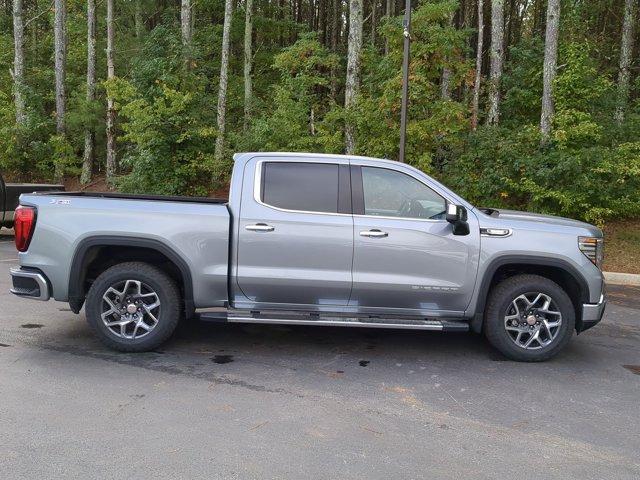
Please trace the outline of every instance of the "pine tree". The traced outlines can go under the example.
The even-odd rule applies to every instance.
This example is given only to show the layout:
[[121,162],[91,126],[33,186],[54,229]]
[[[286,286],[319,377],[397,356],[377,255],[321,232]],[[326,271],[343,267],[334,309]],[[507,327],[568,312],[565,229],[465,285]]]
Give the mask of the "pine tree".
[[[348,115],[350,109],[352,109],[355,103],[359,88],[360,66],[361,59],[362,41],[363,5],[362,0],[350,0],[349,33],[348,38],[347,67],[345,87],[345,107]],[[345,135],[346,154],[353,154],[355,150],[355,127],[350,119],[346,122]]]
[[630,73],[630,69],[632,57],[634,40],[634,27],[636,12],[636,6],[637,0],[625,0],[624,17],[622,31],[618,80],[618,88],[615,115],[615,120],[619,125],[623,122],[629,95]]
[[[116,139],[115,124],[116,116],[115,103],[112,96],[108,94],[107,101],[106,146],[106,168],[107,178],[109,181],[113,180],[117,172],[118,167],[116,153]],[[107,79],[111,80],[115,78],[115,41],[114,37],[115,33],[114,26],[114,0],[107,0]]]
[[491,37],[490,60],[490,68],[489,99],[488,97],[489,109],[487,119],[487,124],[496,124],[499,122],[500,110],[500,88],[502,73],[504,54],[504,0],[492,0],[491,7]]
[[22,0],[14,0],[13,5],[13,21],[14,43],[14,62],[13,67],[14,99],[16,123],[19,125],[23,125],[26,119],[24,92],[24,35],[23,12],[23,7]]
[[560,0],[548,0],[545,41],[545,47],[543,71],[543,88],[541,118],[540,122],[541,140],[541,144],[546,144],[549,139],[554,117],[553,85],[556,74],[559,25],[560,9]]
[[217,122],[218,132],[215,147],[214,157],[217,162],[221,162],[223,158],[224,150],[225,120],[226,122],[226,107],[228,76],[229,55],[230,47],[230,34],[233,4],[233,0],[225,0],[225,8],[221,57],[221,65],[219,85],[217,109]]
[[484,18],[483,9],[484,7],[483,0],[478,0],[478,24],[477,43],[475,80],[474,82],[472,106],[472,112],[471,125],[474,132],[477,128],[478,124],[479,106],[479,102],[481,85],[483,53]]
[[66,4],[65,0],[55,0],[54,5],[54,47],[55,53],[54,57],[55,63],[55,88],[56,110],[56,130],[58,135],[65,135],[65,129],[66,97],[65,90],[66,68]]
[[[96,5],[95,0],[87,0],[87,75],[86,98],[88,104],[94,103],[96,96]],[[85,136],[83,160],[83,164],[81,176],[81,183],[86,184],[90,182],[92,173],[95,154],[94,152],[95,144],[95,133],[92,126],[88,126],[85,130]]]
[[246,0],[245,5],[245,21],[244,44],[244,130],[246,131],[250,122],[252,98],[252,64],[253,60],[252,53],[253,7],[253,0]]
[[185,61],[187,68],[190,66],[190,53],[192,37],[192,33],[191,26],[192,22],[191,18],[192,14],[192,6],[190,0],[181,0],[181,13],[180,17],[181,23],[181,37]]

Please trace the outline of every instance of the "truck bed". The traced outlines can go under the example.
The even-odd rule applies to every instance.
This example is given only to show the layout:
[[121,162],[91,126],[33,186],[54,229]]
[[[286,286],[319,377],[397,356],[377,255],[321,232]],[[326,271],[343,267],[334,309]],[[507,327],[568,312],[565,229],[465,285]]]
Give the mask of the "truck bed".
[[36,225],[28,254],[20,253],[22,267],[40,268],[54,286],[53,295],[56,300],[67,301],[69,296],[69,279],[74,260],[84,252],[91,256],[93,245],[109,244],[114,238],[118,239],[117,245],[112,248],[114,257],[151,244],[180,260],[191,277],[195,306],[223,306],[228,300],[227,285],[230,227],[231,216],[225,199],[220,199],[85,192],[45,192],[32,194],[23,194],[20,199],[21,204],[37,207]]

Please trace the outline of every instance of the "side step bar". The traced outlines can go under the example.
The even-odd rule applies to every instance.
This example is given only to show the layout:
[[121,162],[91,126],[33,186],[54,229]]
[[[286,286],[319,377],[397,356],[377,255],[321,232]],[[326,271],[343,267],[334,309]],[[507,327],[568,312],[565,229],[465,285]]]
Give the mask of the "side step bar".
[[363,317],[322,314],[297,314],[287,313],[268,315],[261,312],[232,312],[221,311],[217,312],[204,312],[197,314],[197,318],[202,321],[221,323],[271,324],[286,325],[303,325],[383,328],[441,331],[453,331],[464,332],[469,330],[469,323],[465,321],[438,319],[416,318],[372,317]]

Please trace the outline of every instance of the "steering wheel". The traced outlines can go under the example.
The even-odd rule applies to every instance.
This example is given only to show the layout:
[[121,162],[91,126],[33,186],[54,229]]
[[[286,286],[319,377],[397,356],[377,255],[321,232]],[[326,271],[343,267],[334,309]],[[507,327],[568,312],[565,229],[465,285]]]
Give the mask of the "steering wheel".
[[419,201],[414,199],[405,199],[401,205],[399,211],[399,216],[403,217],[422,218],[426,218],[427,211]]
[[410,216],[416,218],[426,218],[427,211],[426,210],[421,203],[417,200],[411,200],[409,212]]

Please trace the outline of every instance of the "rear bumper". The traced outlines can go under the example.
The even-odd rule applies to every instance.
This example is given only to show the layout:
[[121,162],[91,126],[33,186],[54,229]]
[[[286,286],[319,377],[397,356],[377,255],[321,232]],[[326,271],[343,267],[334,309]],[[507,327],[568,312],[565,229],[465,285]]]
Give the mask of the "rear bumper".
[[12,288],[10,288],[10,292],[18,296],[37,300],[46,301],[50,299],[50,290],[48,281],[42,272],[35,270],[24,269],[19,267],[10,268],[10,273],[12,280]]
[[584,331],[590,328],[599,323],[603,316],[605,310],[606,304],[606,299],[603,292],[600,298],[599,302],[595,304],[582,304],[582,327],[579,331]]

